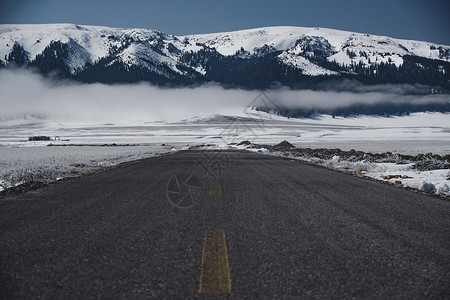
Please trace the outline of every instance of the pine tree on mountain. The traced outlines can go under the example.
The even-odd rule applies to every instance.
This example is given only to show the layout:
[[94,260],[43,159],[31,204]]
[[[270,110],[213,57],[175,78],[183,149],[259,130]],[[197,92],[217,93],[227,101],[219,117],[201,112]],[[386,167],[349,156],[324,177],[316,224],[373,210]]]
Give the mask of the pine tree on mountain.
[[19,43],[15,42],[12,49],[7,58],[6,61],[11,64],[18,67],[26,65],[29,61],[28,55],[24,49]]

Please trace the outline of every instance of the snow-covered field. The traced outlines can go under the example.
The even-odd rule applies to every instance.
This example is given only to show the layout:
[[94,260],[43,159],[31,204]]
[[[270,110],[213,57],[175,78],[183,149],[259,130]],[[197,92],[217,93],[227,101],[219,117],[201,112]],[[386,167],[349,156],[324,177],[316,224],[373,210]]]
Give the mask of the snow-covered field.
[[[187,120],[171,122],[147,122],[143,121],[110,123],[82,122],[65,122],[37,119],[29,116],[20,120],[0,121],[0,146],[21,147],[53,144],[57,145],[68,144],[150,144],[173,143],[194,145],[199,144],[212,144],[225,145],[246,140],[261,144],[276,144],[283,140],[287,140],[297,147],[322,148],[340,148],[344,150],[354,149],[369,152],[390,152],[413,155],[430,152],[441,155],[450,154],[450,113],[414,113],[408,116],[398,116],[382,117],[378,116],[340,117],[333,118],[328,115],[318,115],[313,118],[290,119],[253,110],[237,112],[233,117],[216,115],[208,118],[192,118]],[[57,141],[43,142],[28,142],[28,136],[48,136],[52,138],[58,137]]]
[[[291,119],[249,109],[239,110],[232,116],[214,115],[210,117],[200,117],[171,122],[146,122],[142,121],[107,123],[91,121],[79,122],[64,122],[27,116],[21,119],[11,119],[0,121],[0,190],[28,181],[52,181],[60,178],[77,176],[100,168],[176,150],[186,149],[190,146],[210,144],[220,148],[229,148],[231,144],[246,140],[259,144],[276,144],[283,140],[287,140],[298,148],[336,148],[376,153],[389,152],[410,155],[430,153],[442,155],[450,154],[450,114],[428,112],[399,116],[381,117],[377,116],[339,117],[333,118],[327,115],[318,115],[311,118]],[[399,184],[444,195],[450,195],[448,185],[449,170],[431,170],[419,171],[406,164],[392,164],[363,161],[349,161],[338,159],[318,160],[314,158],[294,157],[337,169],[348,170],[359,170],[358,174]],[[28,141],[28,136],[50,136],[52,141]],[[384,179],[387,175],[401,175],[403,178]],[[101,146],[105,144],[116,144],[121,146]],[[54,147],[45,147],[51,143]]]
[[6,188],[13,187],[28,181],[51,182],[64,178],[75,177],[100,169],[113,166],[125,162],[154,156],[160,154],[174,151],[171,146],[150,145],[145,146],[70,146],[40,147],[36,146],[30,147],[16,147],[6,146],[0,147],[0,191]]

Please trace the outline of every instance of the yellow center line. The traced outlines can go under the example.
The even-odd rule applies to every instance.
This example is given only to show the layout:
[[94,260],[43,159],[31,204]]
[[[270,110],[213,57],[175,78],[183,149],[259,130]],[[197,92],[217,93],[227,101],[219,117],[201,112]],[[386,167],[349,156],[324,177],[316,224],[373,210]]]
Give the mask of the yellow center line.
[[221,185],[219,184],[214,184],[210,186],[209,196],[212,197],[221,197]]
[[222,230],[206,230],[204,243],[199,287],[199,294],[231,294],[231,279],[228,258],[225,236],[225,232]]

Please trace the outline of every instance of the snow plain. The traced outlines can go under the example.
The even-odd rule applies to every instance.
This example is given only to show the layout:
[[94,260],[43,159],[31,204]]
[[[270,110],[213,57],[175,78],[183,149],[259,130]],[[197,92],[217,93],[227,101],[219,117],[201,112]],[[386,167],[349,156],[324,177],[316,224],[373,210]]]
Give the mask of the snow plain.
[[[413,155],[430,152],[441,155],[450,154],[450,114],[433,112],[413,113],[409,115],[384,117],[380,116],[334,117],[327,115],[317,115],[310,118],[287,118],[243,107],[237,109],[235,114],[231,116],[215,115],[204,118],[194,118],[170,122],[123,121],[112,123],[96,122],[92,120],[80,122],[70,121],[62,123],[55,120],[49,120],[26,116],[22,119],[0,121],[0,146],[21,147],[47,145],[86,144],[96,145],[101,144],[171,144],[185,145],[210,144],[225,145],[247,140],[260,144],[276,144],[283,140],[287,140],[298,148],[340,148],[344,150],[352,149],[368,152],[389,152]],[[52,142],[29,142],[27,137],[42,135],[60,139]]]
[[[285,139],[300,148],[337,148],[376,153],[388,152],[412,155],[430,152],[441,155],[450,154],[450,113],[414,113],[407,116],[397,116],[383,117],[378,116],[336,117],[325,115],[318,115],[311,118],[291,119],[247,108],[240,108],[241,112],[233,116],[214,115],[207,118],[195,118],[174,122],[153,122],[149,123],[140,121],[115,123],[75,122],[60,123],[54,120],[44,120],[28,116],[20,120],[6,120],[0,122],[0,190],[22,183],[28,180],[53,181],[60,178],[77,176],[98,169],[124,162],[188,148],[195,145],[211,145],[215,148],[231,148],[230,144],[246,140],[261,144],[276,144]],[[399,173],[413,178],[401,181],[403,185],[424,190],[430,189],[441,195],[450,195],[448,184],[449,170],[418,171],[402,164],[381,164],[362,161],[356,163],[337,160],[321,161],[308,160],[311,162],[328,166],[337,169],[354,170],[359,169],[364,170],[363,175],[381,180],[386,176]],[[53,141],[28,141],[28,136],[49,135]],[[46,147],[49,143],[54,147]]]

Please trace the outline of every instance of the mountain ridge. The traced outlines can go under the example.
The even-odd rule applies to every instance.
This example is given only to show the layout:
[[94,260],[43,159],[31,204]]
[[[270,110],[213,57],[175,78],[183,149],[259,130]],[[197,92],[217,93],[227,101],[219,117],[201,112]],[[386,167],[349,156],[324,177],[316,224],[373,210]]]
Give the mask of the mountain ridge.
[[401,39],[340,30],[312,27],[276,26],[217,33],[177,36],[150,29],[129,29],[100,26],[88,26],[62,23],[58,24],[24,24],[0,25],[0,65],[5,68],[12,67],[31,67],[44,74],[54,73],[83,82],[97,82],[110,83],[148,81],[155,84],[168,85],[190,85],[213,81],[226,85],[248,88],[267,88],[276,85],[285,85],[295,89],[316,88],[323,82],[331,80],[354,79],[366,84],[394,83],[425,84],[444,91],[450,91],[450,46],[427,42]]

